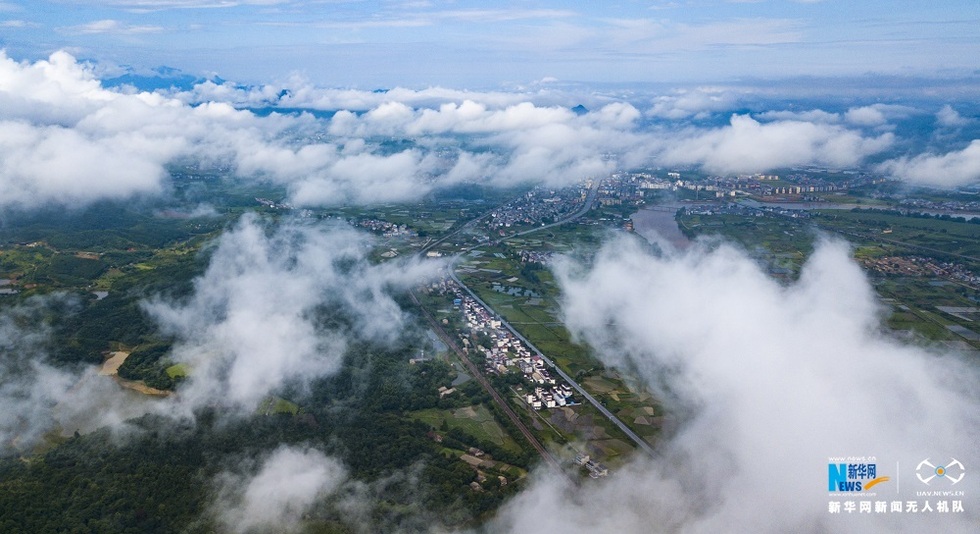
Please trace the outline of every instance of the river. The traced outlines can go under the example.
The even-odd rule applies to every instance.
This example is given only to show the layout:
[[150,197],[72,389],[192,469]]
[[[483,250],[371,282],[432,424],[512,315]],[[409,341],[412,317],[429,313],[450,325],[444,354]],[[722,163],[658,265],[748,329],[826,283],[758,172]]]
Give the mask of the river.
[[635,233],[643,237],[648,241],[652,243],[665,241],[677,250],[683,251],[691,246],[691,242],[680,230],[675,220],[675,211],[681,207],[678,205],[664,204],[656,207],[670,208],[670,211],[660,211],[647,208],[641,209],[632,216]]

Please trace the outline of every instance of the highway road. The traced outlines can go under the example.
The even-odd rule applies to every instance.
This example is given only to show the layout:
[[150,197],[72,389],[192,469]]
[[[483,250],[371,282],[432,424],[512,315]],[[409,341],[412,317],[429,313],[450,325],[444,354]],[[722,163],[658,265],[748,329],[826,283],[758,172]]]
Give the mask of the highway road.
[[491,396],[494,401],[504,412],[532,447],[536,450],[546,463],[570,481],[557,459],[540,443],[506,401],[492,385],[457,344],[453,338],[449,336],[428,310],[422,306],[413,290],[410,295],[416,305],[421,310],[432,329],[448,347],[455,352],[458,358],[467,368],[471,374]]
[[[471,296],[489,311],[500,318],[503,325],[534,352],[541,355],[542,359],[564,380],[618,428],[641,449],[652,456],[656,455],[654,449],[641,437],[634,432],[595,398],[519,332],[498,313],[458,278],[455,272],[455,266],[459,256],[455,256],[449,267],[449,273],[452,279]],[[497,243],[516,237],[522,236],[570,222],[583,216],[591,210],[596,200],[601,181],[597,179],[588,192],[582,208],[565,218],[550,224],[525,230],[500,239]],[[484,218],[486,215],[470,221],[452,233],[425,247],[420,251],[420,255],[446,239]],[[542,451],[539,447],[535,447],[551,464],[555,461],[550,455]],[[462,250],[467,251],[476,247],[467,247]],[[511,412],[510,407],[506,406],[506,411]],[[532,444],[537,440],[531,440]]]
[[489,311],[500,317],[501,324],[504,326],[533,351],[541,356],[546,363],[551,368],[583,397],[633,441],[637,446],[652,456],[656,456],[654,449],[641,437],[634,432],[604,406],[558,366],[532,343],[506,321],[500,314],[496,312],[457,277],[453,263],[449,270],[451,278],[472,297]]
[[[563,379],[618,428],[641,449],[652,456],[656,455],[654,449],[641,437],[634,432],[595,398],[519,332],[497,312],[459,279],[455,272],[455,266],[458,256],[453,259],[449,267],[449,272],[452,279],[471,296],[488,310],[499,317],[504,326],[532,350],[541,356],[544,361]],[[597,179],[588,192],[582,208],[569,216],[559,221],[546,225],[519,232],[498,241],[505,241],[511,238],[525,235],[570,222],[581,217],[591,210],[596,200],[601,181]]]

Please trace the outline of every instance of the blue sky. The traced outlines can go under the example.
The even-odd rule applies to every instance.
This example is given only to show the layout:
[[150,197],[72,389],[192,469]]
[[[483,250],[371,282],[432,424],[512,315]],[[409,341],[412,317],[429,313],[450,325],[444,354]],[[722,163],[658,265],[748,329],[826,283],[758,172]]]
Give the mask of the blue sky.
[[950,77],[976,75],[980,67],[980,3],[975,0],[914,1],[772,0],[609,1],[605,2],[508,1],[177,0],[0,0],[0,44],[12,58],[37,59],[63,48],[78,57],[144,69],[167,65],[198,75],[212,73],[241,82],[279,81],[297,73],[316,83],[331,86],[424,86],[485,87],[553,78],[567,81],[701,83],[753,78],[774,79],[803,75],[838,76],[877,74]]

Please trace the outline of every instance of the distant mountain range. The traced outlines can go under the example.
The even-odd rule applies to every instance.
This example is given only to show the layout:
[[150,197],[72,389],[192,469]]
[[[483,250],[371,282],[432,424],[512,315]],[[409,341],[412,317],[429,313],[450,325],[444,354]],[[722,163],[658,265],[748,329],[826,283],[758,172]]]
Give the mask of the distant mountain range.
[[205,77],[193,76],[175,68],[162,66],[150,71],[138,72],[132,69],[120,76],[101,80],[105,87],[112,87],[131,86],[142,91],[150,91],[174,89],[179,90],[190,90],[196,85],[209,80],[218,85],[223,84],[227,81],[217,76]]

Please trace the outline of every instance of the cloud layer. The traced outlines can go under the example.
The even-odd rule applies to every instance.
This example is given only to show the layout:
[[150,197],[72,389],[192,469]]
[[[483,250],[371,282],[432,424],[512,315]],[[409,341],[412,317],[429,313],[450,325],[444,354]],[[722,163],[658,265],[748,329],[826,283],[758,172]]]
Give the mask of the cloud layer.
[[818,165],[836,168],[856,166],[868,156],[882,151],[890,146],[894,138],[890,133],[874,137],[865,137],[860,132],[833,125],[795,120],[784,120],[762,123],[746,115],[733,115],[729,126],[712,130],[689,132],[673,143],[662,154],[661,159],[668,164],[700,166],[709,171],[723,174],[735,172],[761,172],[772,168],[805,165]]
[[[32,208],[51,203],[72,206],[105,198],[116,199],[165,193],[170,185],[170,167],[190,162],[229,172],[238,179],[282,185],[294,204],[308,206],[412,200],[441,187],[465,181],[504,186],[521,183],[563,186],[623,168],[654,165],[698,167],[717,174],[766,171],[775,167],[806,165],[855,167],[895,145],[894,122],[916,111],[911,108],[878,104],[852,107],[843,112],[766,110],[755,115],[733,114],[726,126],[691,126],[688,118],[717,116],[738,105],[743,93],[711,87],[662,95],[624,97],[549,89],[544,86],[512,92],[476,92],[437,88],[378,92],[317,89],[298,79],[286,85],[245,88],[206,81],[188,92],[139,92],[131,87],[108,89],[100,83],[92,66],[81,64],[67,52],[57,52],[47,60],[20,63],[0,53],[0,185],[5,191],[0,207]],[[242,106],[332,111],[317,119],[311,113],[255,114]],[[914,158],[895,161],[894,174],[900,177],[917,175],[900,167],[926,164]],[[965,119],[945,111],[940,117],[941,124],[961,124]],[[588,102],[590,110],[572,109],[576,101]],[[961,172],[964,181],[975,175]]]
[[[261,400],[285,386],[300,387],[339,368],[349,339],[369,339],[385,343],[398,339],[405,324],[403,312],[390,295],[391,291],[406,289],[436,274],[438,263],[403,259],[375,265],[368,261],[371,239],[347,226],[286,223],[273,229],[255,216],[247,216],[218,240],[205,273],[194,283],[194,294],[185,301],[153,300],[144,307],[166,333],[177,339],[171,358],[190,367],[190,378],[178,390],[179,405],[189,408],[216,404],[246,412],[253,411]],[[351,326],[336,326],[329,315],[339,313],[349,320]]]
[[[957,530],[977,522],[977,509],[958,515],[830,516],[825,465],[831,456],[876,456],[881,470],[908,489],[914,483],[913,468],[922,458],[954,456],[977,464],[975,444],[980,436],[980,398],[977,369],[952,353],[903,344],[881,334],[881,310],[872,289],[842,243],[823,241],[805,266],[798,281],[784,287],[766,276],[757,264],[731,245],[707,246],[704,242],[682,255],[657,257],[633,242],[620,240],[604,248],[590,269],[564,261],[555,269],[565,293],[563,309],[570,330],[597,349],[608,365],[633,368],[673,408],[680,428],[662,447],[663,457],[653,462],[641,461],[612,475],[609,481],[570,491],[559,479],[542,478],[505,508],[498,520],[499,531],[525,531],[544,528],[563,532],[642,531],[654,524],[666,531],[711,532],[722,530],[824,532],[867,528],[909,532],[935,528]],[[974,495],[980,486],[964,480],[966,495]],[[892,499],[893,484],[877,498]],[[901,462],[902,473],[894,473],[895,462]]]
[[934,186],[947,187],[953,187],[974,184],[980,181],[980,140],[973,140],[970,144],[961,150],[948,152],[944,154],[923,154],[913,157],[905,157],[887,161],[878,166],[879,170],[911,183]]

